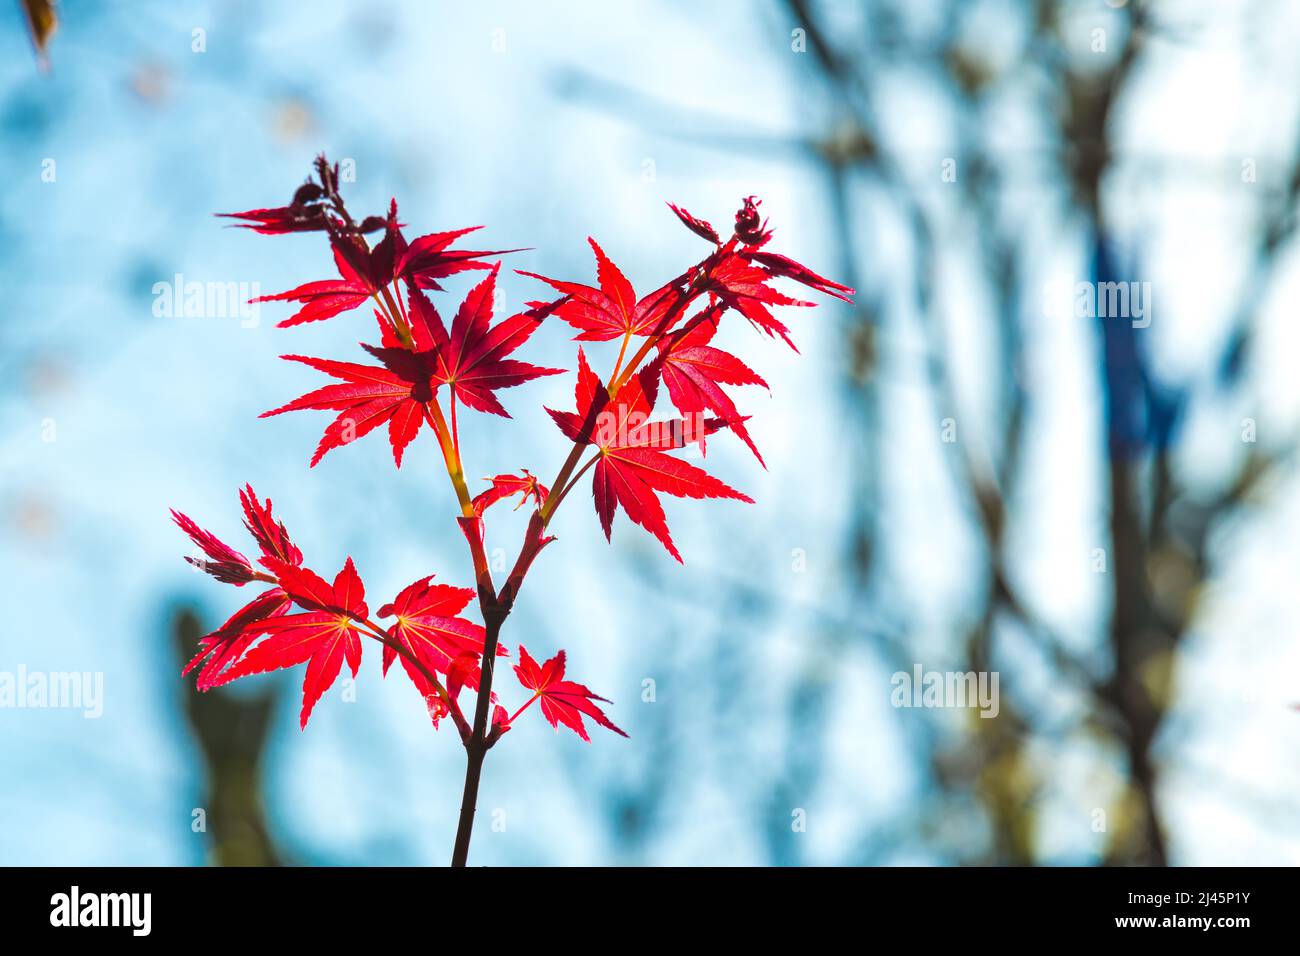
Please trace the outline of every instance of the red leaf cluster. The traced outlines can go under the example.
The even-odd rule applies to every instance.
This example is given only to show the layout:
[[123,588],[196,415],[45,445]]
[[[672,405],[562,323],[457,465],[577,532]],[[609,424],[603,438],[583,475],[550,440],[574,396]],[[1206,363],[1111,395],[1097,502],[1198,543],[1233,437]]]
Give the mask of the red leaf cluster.
[[[521,645],[514,673],[529,697],[513,715],[494,700],[491,660],[509,654],[497,636],[537,555],[554,537],[545,533],[560,504],[588,470],[596,518],[608,539],[620,509],[681,561],[668,527],[661,497],[752,500],[681,455],[720,430],[734,433],[762,465],[763,460],[730,389],[768,384],[738,356],[713,344],[729,312],[766,334],[794,345],[775,308],[811,306],[774,287],[782,279],[849,302],[852,290],[769,248],[773,233],[756,197],[744,198],[729,236],[675,204],[669,209],[690,232],[710,245],[701,259],[643,295],[593,238],[594,285],[523,271],[556,295],[502,319],[494,317],[501,263],[485,261],[514,251],[456,248],[477,226],[405,238],[394,199],[385,214],[354,219],[339,194],[339,169],[320,157],[313,178],[296,190],[289,204],[230,214],[242,226],[267,235],[317,231],[326,233],[336,274],[259,300],[293,303],[297,308],[280,327],[323,321],[367,305],[378,320],[379,342],[362,346],[370,361],[355,362],[293,354],[282,356],[334,380],[264,414],[311,410],[333,415],[310,460],[313,467],[329,452],[385,425],[396,466],[422,429],[434,434],[460,508],[458,519],[469,546],[475,587],[454,587],[427,575],[406,586],[371,619],[364,585],[350,557],[330,582],[309,568],[283,525],[248,486],[240,494],[244,523],[260,553],[253,561],[177,511],[172,516],[203,556],[186,559],[219,581],[238,587],[263,584],[261,592],[205,637],[184,672],[198,670],[197,685],[203,691],[245,676],[305,664],[301,725],[345,668],[356,678],[365,639],[382,643],[382,672],[399,659],[435,723],[450,714],[472,756],[492,746],[534,701],[553,728],[565,725],[587,741],[586,719],[622,735],[598,705],[606,700],[565,677],[565,651],[539,665]],[[498,392],[563,372],[515,357],[551,315],[572,327],[581,343],[620,343],[612,372],[602,379],[579,345],[573,411],[546,410],[572,448],[549,487],[526,468],[494,475],[487,489],[471,497],[461,456],[458,408],[510,418]],[[486,553],[485,523],[492,505],[511,498],[532,510],[519,556],[498,591]],[[473,270],[488,273],[463,296],[448,329],[430,296],[447,279]],[[458,703],[464,688],[479,695],[471,720]],[[676,414],[655,413],[662,387]],[[477,599],[482,625],[462,616]]]

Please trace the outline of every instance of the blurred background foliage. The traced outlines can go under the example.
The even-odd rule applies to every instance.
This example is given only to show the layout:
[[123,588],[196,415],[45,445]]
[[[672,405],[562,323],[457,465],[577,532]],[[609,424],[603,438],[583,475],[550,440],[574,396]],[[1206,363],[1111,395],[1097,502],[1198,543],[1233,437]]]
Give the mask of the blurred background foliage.
[[[532,246],[509,266],[587,280],[589,232],[643,289],[663,281],[701,253],[663,201],[723,224],[744,194],[761,194],[782,251],[860,290],[855,305],[790,316],[801,357],[732,322],[723,335],[774,387],[741,402],[769,470],[726,441],[710,443],[711,470],[759,500],[755,507],[677,502],[668,511],[685,569],[625,521],[608,546],[581,503],[567,511],[506,636],[540,654],[567,647],[574,673],[610,697],[632,740],[555,738],[539,719],[516,729],[487,763],[477,863],[1000,864],[1300,863],[1296,815],[1300,521],[1293,456],[1297,434],[1295,211],[1300,189],[1300,10],[1284,0],[891,0],[686,3],[63,1],[52,38],[47,4],[23,0],[0,12],[0,277],[7,296],[0,328],[0,572],[9,598],[0,667],[104,672],[105,715],[0,709],[0,863],[444,863],[451,846],[463,758],[457,741],[431,731],[417,695],[369,660],[355,689],[328,694],[305,735],[294,720],[297,674],[199,696],[177,674],[196,638],[233,610],[230,594],[189,572],[165,508],[178,506],[233,541],[242,482],[271,497],[311,562],[334,567],[352,553],[376,599],[431,571],[456,584],[468,579],[435,449],[418,442],[397,474],[380,441],[361,442],[306,470],[321,422],[254,418],[311,380],[275,359],[285,351],[346,357],[366,325],[362,311],[318,328],[275,330],[272,308],[259,321],[155,316],[155,282],[254,282],[270,293],[330,272],[319,236],[270,240],[220,228],[211,213],[284,203],[318,151],[355,162],[352,207],[378,213],[395,194],[412,234],[485,223],[491,244]],[[508,395],[516,420],[463,429],[469,468],[483,476],[523,466],[549,476],[566,450],[539,406],[567,407],[567,377]],[[891,673],[925,670],[999,672],[1000,715],[891,707]],[[1149,282],[1150,325],[1075,314],[1077,283]],[[558,325],[536,338],[534,361],[572,368],[573,348]],[[512,548],[523,523],[499,520],[488,547]],[[538,295],[526,279],[509,277],[506,307]]]

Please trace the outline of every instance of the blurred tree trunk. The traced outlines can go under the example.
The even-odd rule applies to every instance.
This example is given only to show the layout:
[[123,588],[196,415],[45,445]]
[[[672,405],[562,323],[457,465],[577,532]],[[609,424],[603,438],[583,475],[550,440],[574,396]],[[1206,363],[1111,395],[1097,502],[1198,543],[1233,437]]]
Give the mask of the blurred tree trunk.
[[[255,693],[237,697],[221,689],[200,693],[191,679],[185,679],[185,714],[193,732],[203,764],[202,809],[209,847],[208,862],[220,866],[279,866],[282,861],[269,834],[263,805],[261,763],[271,720],[279,695],[278,684]],[[180,660],[187,661],[194,655],[199,638],[206,632],[195,610],[184,608],[174,614],[171,634]]]

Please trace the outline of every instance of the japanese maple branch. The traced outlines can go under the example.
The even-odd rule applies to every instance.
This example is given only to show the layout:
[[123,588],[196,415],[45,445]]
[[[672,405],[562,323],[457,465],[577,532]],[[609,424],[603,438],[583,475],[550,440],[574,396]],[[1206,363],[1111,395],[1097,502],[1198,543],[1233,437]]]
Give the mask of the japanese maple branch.
[[[514,566],[498,597],[492,590],[489,576],[485,576],[487,587],[480,583],[480,605],[484,618],[486,630],[473,728],[465,741],[467,764],[457,833],[451,863],[452,867],[464,867],[467,861],[483,765],[487,752],[503,732],[503,726],[494,726],[489,735],[488,724],[494,666],[500,630],[513,605],[533,560],[548,541],[544,533],[548,522],[576,482],[601,456],[593,455],[575,475],[571,475],[587,443],[577,441],[553,483],[553,493],[533,516]],[[610,391],[613,395],[627,377],[644,359],[694,297],[695,281],[677,301],[627,365],[622,380],[618,376],[630,335],[625,336],[619,359],[611,376]],[[536,699],[535,695],[504,723],[506,728]],[[465,529],[472,549],[480,529]],[[593,418],[601,410],[594,405],[588,414]],[[594,421],[586,421],[584,431],[594,426]],[[447,455],[448,464],[451,469],[452,455]],[[472,507],[464,520],[470,520]]]
[[495,605],[490,609],[484,608],[486,632],[473,727],[465,741],[467,760],[461,807],[451,866],[461,867],[466,866],[483,763],[489,746],[487,728],[494,664],[500,629],[507,612],[501,612]]
[[[501,626],[509,612],[509,605],[503,606],[497,599],[482,538],[481,519],[475,512],[467,486],[455,428],[449,429],[436,394],[424,406],[426,419],[434,431],[442,451],[447,471],[462,512],[460,520],[469,546],[485,629],[485,636],[473,724],[468,726],[456,701],[435,681],[457,724],[467,755],[466,771],[452,865],[464,867],[467,860],[484,758],[499,734],[489,740],[488,723],[495,661]],[[405,341],[411,341],[409,328],[390,293],[385,288],[383,310],[396,329],[406,329]],[[455,394],[451,398],[453,416],[455,412]],[[528,549],[526,541],[521,548],[521,554]]]
[[[533,516],[513,568],[499,596],[494,588],[483,542],[482,518],[476,513],[467,487],[455,423],[456,397],[453,390],[450,400],[453,423],[449,428],[436,392],[424,406],[425,417],[437,437],[448,474],[463,514],[459,519],[469,545],[485,632],[473,723],[468,727],[458,705],[436,680],[432,681],[457,723],[467,755],[466,772],[452,862],[452,866],[466,866],[485,754],[514,719],[489,729],[493,677],[501,628],[509,614],[533,560],[550,539],[544,537],[547,524],[574,485],[599,458],[596,454],[573,475],[586,443],[576,441],[552,486],[556,490]],[[613,397],[697,296],[699,283],[706,272],[703,262],[668,285],[677,295],[677,299],[627,363],[623,363],[632,334],[625,334],[607,390]],[[385,286],[376,302],[406,347],[414,344],[411,327],[392,293]],[[376,638],[403,653],[383,632],[374,627]],[[536,695],[514,713],[518,716],[536,699]],[[690,275],[690,285],[684,291],[677,287]],[[702,317],[697,317],[686,328],[692,327]],[[600,410],[594,407],[589,414],[596,415]]]

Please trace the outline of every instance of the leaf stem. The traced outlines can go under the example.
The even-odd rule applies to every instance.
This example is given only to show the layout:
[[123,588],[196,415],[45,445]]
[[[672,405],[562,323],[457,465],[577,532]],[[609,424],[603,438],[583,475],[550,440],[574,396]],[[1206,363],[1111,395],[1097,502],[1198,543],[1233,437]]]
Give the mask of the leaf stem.
[[513,724],[516,719],[535,701],[539,698],[539,694],[534,694],[516,711],[509,718],[509,723]]
[[455,713],[458,709],[449,694],[433,672],[414,654],[397,640],[393,638],[378,625],[370,619],[366,619],[363,624],[370,631],[367,635],[377,640],[412,664],[431,684],[435,688],[435,692],[447,703],[450,709]]
[[457,414],[457,401],[455,388],[452,386],[450,396],[450,407],[451,429],[453,444],[458,460],[460,455],[459,446]]
[[551,494],[547,501],[554,500],[552,511],[558,508],[564,498],[590,468],[602,457],[599,452],[585,462],[562,489]]
[[413,336],[409,325],[394,299],[386,284],[379,289],[387,308],[388,315],[394,326],[396,334],[405,347],[409,349],[414,349]]
[[472,501],[468,491],[459,454],[452,439],[446,420],[435,394],[425,406],[426,417],[438,438],[443,454],[450,479],[457,496],[464,517],[474,517]]
[[625,334],[622,341],[619,354],[612,372],[610,376],[611,383],[616,380],[622,367],[623,360],[633,331],[630,328]]

